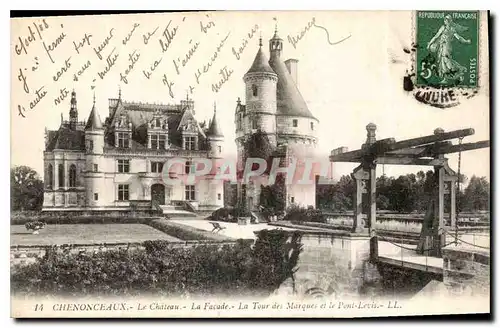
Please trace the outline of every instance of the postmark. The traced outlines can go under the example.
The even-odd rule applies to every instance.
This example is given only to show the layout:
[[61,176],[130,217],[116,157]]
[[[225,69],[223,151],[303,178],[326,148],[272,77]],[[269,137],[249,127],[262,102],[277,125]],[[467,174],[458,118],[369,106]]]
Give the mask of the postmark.
[[463,97],[467,98],[476,93],[479,86],[479,12],[475,11],[417,11],[415,17],[415,43],[416,53],[413,60],[414,70],[413,81],[415,86],[413,94],[418,101],[440,108],[446,108],[458,105]]

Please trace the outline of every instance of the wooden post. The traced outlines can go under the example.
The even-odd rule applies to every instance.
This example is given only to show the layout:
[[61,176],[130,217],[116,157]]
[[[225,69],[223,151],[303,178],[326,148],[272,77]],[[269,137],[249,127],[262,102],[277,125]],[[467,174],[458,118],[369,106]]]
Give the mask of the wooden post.
[[363,185],[363,181],[368,180],[369,176],[369,172],[364,169],[362,165],[359,165],[353,172],[352,177],[356,182],[356,192],[354,196],[354,218],[353,223],[352,232],[360,232],[364,230],[363,219],[362,221],[363,207],[362,196],[365,191]]
[[375,235],[370,237],[370,261],[373,263],[377,263],[378,259],[378,237]]
[[362,230],[363,229],[362,218],[362,192],[363,188],[361,179],[355,179],[356,183],[356,191],[354,197],[354,214],[352,231],[354,232],[358,232]]
[[376,218],[376,165],[371,165],[369,169],[369,177],[367,189],[368,195],[369,208],[368,215],[368,226],[370,234],[371,235],[375,228]]
[[450,220],[451,229],[456,229],[457,220],[456,215],[456,182],[451,180],[450,185],[450,212],[451,222]]

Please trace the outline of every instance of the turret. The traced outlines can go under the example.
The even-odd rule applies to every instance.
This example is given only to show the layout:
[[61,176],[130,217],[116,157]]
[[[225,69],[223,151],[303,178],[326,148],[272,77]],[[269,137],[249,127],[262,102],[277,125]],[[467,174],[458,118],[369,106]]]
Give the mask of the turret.
[[85,127],[86,162],[85,178],[86,182],[86,200],[87,206],[95,207],[101,204],[105,195],[103,158],[104,138],[104,129],[97,109],[95,105],[95,94],[94,97],[93,106]]
[[70,129],[75,130],[78,122],[77,99],[76,101],[76,92],[73,90],[71,94],[70,110],[69,114],[70,122]]
[[206,134],[208,143],[209,143],[210,155],[211,158],[222,158],[224,136],[216,115],[216,105],[214,102],[214,112],[213,117],[210,122],[209,127]]
[[276,144],[275,138],[276,128],[276,93],[278,80],[278,76],[271,67],[262,49],[262,38],[259,41],[259,49],[252,65],[243,78],[246,86],[246,93],[245,122],[246,123],[245,132],[250,134],[259,130],[269,135],[269,138],[273,144]]
[[283,40],[278,36],[277,32],[277,28],[276,26],[274,36],[269,40],[269,48],[271,60],[279,58],[283,49]]
[[86,124],[85,129],[86,152],[96,154],[102,154],[104,145],[104,131],[101,119],[95,106],[95,95],[94,100],[93,106]]

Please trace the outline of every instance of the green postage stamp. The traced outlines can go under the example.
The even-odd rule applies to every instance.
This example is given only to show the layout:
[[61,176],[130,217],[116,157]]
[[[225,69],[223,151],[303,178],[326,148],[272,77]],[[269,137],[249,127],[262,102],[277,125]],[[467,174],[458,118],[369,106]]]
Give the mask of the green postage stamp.
[[416,20],[416,40],[417,44],[416,67],[416,86],[477,88],[478,84],[478,53],[479,11],[417,11]]

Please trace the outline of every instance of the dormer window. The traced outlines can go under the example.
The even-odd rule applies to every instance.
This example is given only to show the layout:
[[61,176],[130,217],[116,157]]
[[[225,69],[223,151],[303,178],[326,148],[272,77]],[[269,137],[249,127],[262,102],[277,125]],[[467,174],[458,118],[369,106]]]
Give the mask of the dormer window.
[[161,127],[161,124],[160,119],[157,118],[155,124],[156,122],[156,127]]
[[252,93],[255,98],[258,94],[258,88],[255,84],[251,86],[252,90]]
[[166,135],[164,134],[152,134],[150,135],[151,141],[151,149],[166,149]]
[[186,136],[184,139],[184,149],[189,150],[194,150],[196,149],[195,144],[196,146],[196,138],[193,136]]
[[127,132],[119,132],[117,133],[118,141],[117,146],[120,148],[129,148],[130,146],[130,142],[129,133]]

